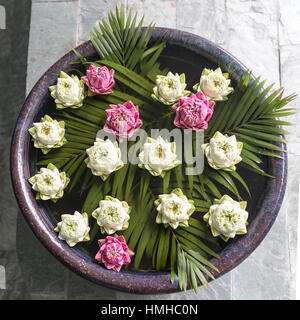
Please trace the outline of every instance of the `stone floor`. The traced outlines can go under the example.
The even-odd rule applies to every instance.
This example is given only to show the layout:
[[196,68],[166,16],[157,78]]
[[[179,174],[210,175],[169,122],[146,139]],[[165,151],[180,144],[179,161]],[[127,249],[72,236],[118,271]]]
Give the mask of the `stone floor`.
[[[141,14],[146,13],[145,25],[154,19],[157,26],[176,28],[194,33],[210,39],[232,53],[257,75],[261,75],[277,85],[286,87],[285,93],[300,92],[300,2],[296,0],[140,0],[31,0],[1,0],[0,4],[6,9],[6,30],[0,30],[0,49],[1,69],[0,77],[1,89],[1,102],[6,101],[1,107],[0,128],[1,132],[0,151],[3,156],[0,159],[0,180],[2,181],[0,193],[1,212],[0,217],[0,299],[163,299],[187,300],[194,299],[296,299],[296,256],[300,150],[300,126],[296,124],[287,138],[289,142],[288,147],[289,167],[287,192],[277,220],[264,240],[251,256],[233,270],[211,284],[209,289],[200,288],[198,296],[191,291],[167,295],[136,295],[120,292],[95,285],[68,270],[49,253],[34,236],[18,210],[10,183],[8,158],[9,154],[9,145],[14,124],[25,97],[38,79],[56,60],[74,47],[87,39],[87,32],[100,19],[106,17],[107,12],[117,4],[124,3],[127,9],[132,8]],[[288,118],[297,124],[300,117],[299,113]],[[294,101],[294,105],[300,103],[300,98]]]

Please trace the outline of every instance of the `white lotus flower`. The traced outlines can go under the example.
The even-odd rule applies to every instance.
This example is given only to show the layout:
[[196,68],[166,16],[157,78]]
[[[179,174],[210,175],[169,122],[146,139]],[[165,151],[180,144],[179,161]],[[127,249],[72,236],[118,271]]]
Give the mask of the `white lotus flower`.
[[149,137],[148,136],[146,142],[143,146],[143,151],[140,152],[139,157],[140,162],[139,167],[147,169],[152,175],[157,176],[161,175],[163,177],[166,170],[169,170],[175,167],[181,163],[177,158],[176,151],[176,146],[175,141],[171,143],[159,136],[156,140]]
[[248,203],[244,201],[240,202],[235,201],[230,197],[228,195],[224,195],[220,200],[216,199],[214,200],[214,204],[210,207],[209,212],[205,214],[203,218],[210,226],[212,234],[216,237],[220,235],[225,242],[230,238],[234,238],[236,234],[237,235],[246,234],[247,232],[246,225],[247,227],[248,212],[245,210]]
[[157,75],[156,80],[156,85],[153,89],[153,93],[151,96],[153,99],[167,105],[172,105],[178,101],[181,98],[190,94],[190,91],[185,90],[186,86],[185,79],[185,74],[181,74],[175,73],[175,76],[171,71],[165,76]]
[[64,195],[64,190],[68,184],[70,180],[67,176],[65,172],[60,172],[54,165],[50,163],[46,168],[41,168],[39,172],[28,180],[32,185],[33,190],[37,191],[36,199],[41,200],[51,200],[55,202]]
[[66,241],[70,247],[74,246],[78,243],[84,241],[89,241],[90,239],[89,234],[90,228],[88,224],[88,216],[86,212],[82,214],[75,210],[74,215],[66,214],[61,215],[61,219],[62,221],[58,223],[56,228],[54,230],[59,233],[58,235],[59,239]]
[[131,209],[127,202],[118,200],[119,199],[111,197],[106,195],[105,199],[99,202],[99,207],[91,214],[97,221],[97,223],[100,227],[102,233],[112,234],[118,231],[125,230],[128,228],[130,216],[129,215]]
[[33,127],[28,130],[32,137],[34,141],[34,147],[41,149],[44,154],[48,153],[52,148],[58,148],[65,144],[67,141],[65,137],[65,125],[64,121],[61,121],[53,120],[50,116],[46,115],[41,119],[41,122],[36,122]]
[[60,76],[57,80],[57,85],[49,87],[50,93],[51,91],[51,95],[55,100],[57,110],[58,109],[63,109],[69,107],[74,108],[78,108],[83,105],[83,101],[85,97],[84,86],[84,82],[74,75],[70,76],[61,70]]
[[121,152],[117,142],[113,143],[108,139],[104,140],[96,138],[94,145],[86,150],[88,157],[85,161],[87,165],[87,167],[91,169],[93,175],[100,176],[104,182],[110,174],[115,171],[119,170],[124,164],[121,159]]
[[228,171],[233,171],[236,169],[235,164],[239,163],[242,159],[240,155],[243,147],[243,142],[237,142],[235,135],[229,137],[220,133],[221,132],[216,132],[212,138],[211,138],[209,143],[202,145],[203,152],[204,152],[208,162],[211,167],[217,170],[220,169]]
[[157,208],[158,213],[156,219],[157,224],[163,223],[166,228],[169,224],[175,230],[178,226],[187,227],[189,218],[195,210],[195,208],[193,200],[190,200],[185,196],[180,188],[178,188],[174,190],[169,194],[165,194],[159,195],[159,197],[154,203]]
[[230,85],[231,81],[228,73],[223,73],[220,67],[215,70],[208,69],[204,69],[200,78],[200,83],[196,84],[193,88],[196,92],[201,91],[206,95],[209,100],[220,101],[227,100],[227,95],[231,93],[233,89]]

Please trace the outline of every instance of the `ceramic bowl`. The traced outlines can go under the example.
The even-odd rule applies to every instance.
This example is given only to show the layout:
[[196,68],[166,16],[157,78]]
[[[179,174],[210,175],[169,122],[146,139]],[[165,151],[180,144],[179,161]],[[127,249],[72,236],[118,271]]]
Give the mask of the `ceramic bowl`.
[[[119,273],[106,269],[94,261],[91,254],[76,247],[71,248],[64,242],[58,239],[57,234],[53,229],[56,223],[52,218],[51,213],[43,203],[36,200],[27,179],[35,174],[36,151],[32,146],[31,139],[28,130],[41,116],[47,112],[51,98],[49,94],[48,87],[55,84],[60,71],[72,68],[71,62],[77,59],[74,53],[70,51],[53,65],[38,81],[28,96],[19,114],[12,139],[11,150],[11,173],[13,186],[17,201],[25,218],[36,236],[53,255],[73,271],[98,284],[124,291],[139,293],[167,293],[180,291],[177,279],[171,284],[170,279],[170,274],[166,272],[155,273],[137,272],[123,270]],[[282,152],[283,159],[271,158],[264,160],[264,167],[275,177],[271,179],[247,173],[247,178],[253,194],[249,211],[249,220],[248,233],[229,242],[220,253],[220,259],[211,259],[212,263],[219,269],[219,273],[212,271],[213,275],[218,278],[235,267],[246,258],[260,243],[264,238],[275,220],[280,208],[286,187],[287,167],[287,155]],[[167,66],[174,72],[185,72],[190,86],[194,83],[198,82],[201,71],[204,67],[215,67],[219,66],[225,71],[229,67],[234,71],[232,75],[233,82],[237,81],[246,70],[246,67],[233,56],[222,48],[211,42],[199,36],[178,30],[162,28],[156,28],[153,33],[152,40],[156,40],[166,31],[169,39],[165,50],[161,58],[161,63]],[[89,40],[75,49],[85,57],[90,58],[97,54]],[[285,148],[284,144],[278,144],[278,146]],[[64,206],[63,198],[59,202]]]

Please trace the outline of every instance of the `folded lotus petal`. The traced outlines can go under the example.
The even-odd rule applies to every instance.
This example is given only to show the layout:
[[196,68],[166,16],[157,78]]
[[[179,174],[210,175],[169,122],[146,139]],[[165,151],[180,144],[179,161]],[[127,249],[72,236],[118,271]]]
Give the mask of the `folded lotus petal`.
[[102,257],[102,254],[100,250],[99,250],[96,255],[95,258],[95,260],[100,261],[101,261]]
[[99,239],[98,242],[98,244],[100,247],[104,245],[106,241],[105,239]]
[[116,267],[116,265],[113,269],[114,271],[119,272],[121,270],[121,266]]
[[126,244],[126,241],[124,236],[118,236],[117,239],[121,242],[122,242],[123,247],[127,247],[128,248]]

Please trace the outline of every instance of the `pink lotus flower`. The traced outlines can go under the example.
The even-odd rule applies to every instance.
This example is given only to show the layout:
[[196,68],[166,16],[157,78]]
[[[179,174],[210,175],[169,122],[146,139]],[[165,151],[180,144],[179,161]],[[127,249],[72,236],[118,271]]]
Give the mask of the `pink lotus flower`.
[[213,114],[214,102],[209,102],[204,94],[200,91],[194,94],[189,97],[184,97],[179,100],[177,104],[173,105],[173,109],[177,112],[174,120],[174,126],[181,127],[197,131],[207,129],[207,123]]
[[103,129],[108,132],[112,132],[117,136],[123,138],[129,138],[133,135],[134,131],[142,126],[142,122],[139,117],[138,107],[134,105],[131,101],[128,101],[123,104],[114,105],[110,104],[110,109],[106,110],[105,111],[107,115],[107,120]]
[[129,249],[126,243],[124,236],[113,237],[108,235],[105,239],[98,240],[98,242],[100,249],[94,258],[101,263],[103,263],[107,269],[112,269],[115,271],[119,272],[122,266],[130,263],[131,259],[130,257],[134,255],[134,252]]
[[114,70],[112,69],[109,71],[107,67],[103,66],[104,67],[98,67],[91,64],[88,70],[86,70],[86,76],[80,77],[89,88],[89,96],[93,95],[98,94],[106,95],[112,93],[111,89],[115,83],[113,76],[114,74]]

